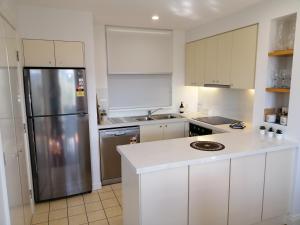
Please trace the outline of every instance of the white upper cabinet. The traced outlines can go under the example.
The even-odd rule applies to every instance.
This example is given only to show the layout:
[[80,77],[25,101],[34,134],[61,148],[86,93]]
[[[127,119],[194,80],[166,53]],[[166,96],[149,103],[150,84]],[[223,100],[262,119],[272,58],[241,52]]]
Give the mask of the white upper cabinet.
[[217,66],[218,46],[218,36],[216,36],[209,38],[205,39],[205,80],[205,84],[216,84],[218,79],[217,74]]
[[43,40],[23,40],[24,56],[24,62],[25,66],[32,67],[55,67],[55,56],[54,45],[53,41]]
[[186,46],[186,77],[185,84],[188,86],[202,86],[204,83],[204,72],[205,64],[204,66],[205,60],[204,62],[205,56],[205,43],[202,39],[198,41],[189,43]]
[[[249,27],[243,28],[233,31],[228,32],[186,44],[186,85],[196,86],[211,85],[225,85],[233,87],[231,88],[244,89],[249,89],[254,88],[255,73],[257,33],[257,24]],[[201,78],[203,79],[204,76],[204,82],[201,82]]]
[[56,66],[59,67],[84,67],[84,46],[82,42],[58,41],[54,41],[55,49]]
[[226,85],[230,85],[231,81],[231,65],[232,45],[232,32],[228,32],[217,36],[219,37],[218,38],[218,44],[217,65],[217,84]]
[[63,41],[41,40],[35,40],[23,39],[24,59],[24,65],[28,67],[85,67],[84,58],[84,45],[82,42],[72,41]]
[[232,88],[243,89],[254,89],[255,77],[256,62],[257,42],[257,29],[258,29],[257,25],[254,25],[244,28],[233,31],[232,44],[232,52],[231,75],[231,82]]
[[231,160],[230,190],[229,210],[228,219],[228,225],[250,225],[258,223],[261,221],[262,205],[263,194],[264,184],[265,160],[266,155],[264,154],[234,159]]
[[282,151],[277,152],[267,153],[266,164],[265,181],[265,185],[263,207],[263,213],[262,218],[264,220],[288,214],[290,203],[290,195],[292,191],[293,171],[295,162],[295,149],[290,150]]
[[108,63],[108,74],[168,74],[172,73],[172,48],[173,44],[172,37],[172,32],[167,30],[157,30],[133,28],[111,27],[107,27],[106,30],[107,51]]

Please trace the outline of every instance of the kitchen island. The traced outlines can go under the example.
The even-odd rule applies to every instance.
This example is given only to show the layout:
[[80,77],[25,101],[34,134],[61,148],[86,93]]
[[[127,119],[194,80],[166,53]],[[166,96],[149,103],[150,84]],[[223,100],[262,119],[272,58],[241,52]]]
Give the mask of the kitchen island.
[[[262,136],[255,131],[236,133],[226,133],[204,136],[175,139],[144,143],[133,145],[119,146],[118,150],[122,157],[122,173],[124,208],[123,217],[124,225],[193,225],[204,224],[221,225],[280,224],[284,224],[289,209],[293,178],[294,161],[298,143],[287,140],[279,140]],[[219,151],[202,151],[192,148],[190,144],[196,141],[210,141],[223,144],[225,148]]]

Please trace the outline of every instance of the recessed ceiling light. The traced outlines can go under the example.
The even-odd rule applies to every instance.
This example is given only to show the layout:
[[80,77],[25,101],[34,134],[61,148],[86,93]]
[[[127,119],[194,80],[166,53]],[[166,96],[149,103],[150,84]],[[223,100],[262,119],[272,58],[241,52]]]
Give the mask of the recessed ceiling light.
[[159,16],[157,15],[153,15],[152,18],[152,20],[156,21],[159,20]]

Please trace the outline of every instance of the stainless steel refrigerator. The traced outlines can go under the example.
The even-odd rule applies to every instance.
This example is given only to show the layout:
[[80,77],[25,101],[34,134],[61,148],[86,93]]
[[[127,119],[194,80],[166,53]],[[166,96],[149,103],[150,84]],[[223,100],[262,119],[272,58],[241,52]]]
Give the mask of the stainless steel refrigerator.
[[89,136],[86,78],[84,69],[29,68],[24,68],[24,84],[26,105],[30,148],[35,201],[37,202],[64,197],[81,193],[90,192],[92,189]]

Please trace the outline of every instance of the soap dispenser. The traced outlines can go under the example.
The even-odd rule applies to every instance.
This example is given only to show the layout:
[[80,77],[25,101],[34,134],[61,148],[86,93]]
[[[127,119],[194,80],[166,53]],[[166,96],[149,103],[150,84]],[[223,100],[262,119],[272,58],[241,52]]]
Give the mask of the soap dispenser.
[[184,106],[182,101],[179,108],[179,111],[181,114],[184,113]]

